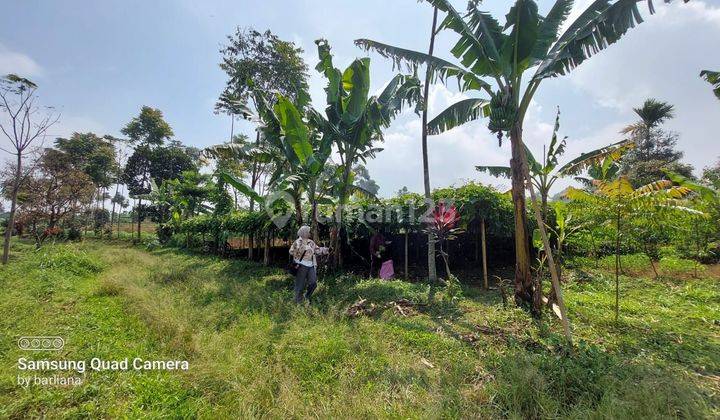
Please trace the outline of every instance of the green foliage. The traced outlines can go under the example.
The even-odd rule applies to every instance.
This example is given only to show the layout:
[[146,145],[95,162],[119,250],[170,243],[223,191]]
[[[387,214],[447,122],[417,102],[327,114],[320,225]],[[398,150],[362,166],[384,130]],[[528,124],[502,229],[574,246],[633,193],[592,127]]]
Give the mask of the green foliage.
[[227,36],[227,43],[221,48],[222,60],[220,67],[228,75],[226,86],[216,104],[216,111],[234,115],[241,115],[247,112],[248,104],[252,98],[254,89],[264,92],[277,91],[302,108],[309,103],[310,97],[308,93],[307,74],[308,68],[303,59],[303,49],[288,41],[284,41],[270,31],[260,32],[252,28],[245,29],[238,27],[233,35]]
[[139,145],[150,146],[158,146],[163,144],[165,140],[171,138],[174,134],[172,129],[164,119],[161,111],[147,106],[143,106],[138,116],[133,118],[120,132],[129,137],[130,141]]
[[75,133],[69,138],[57,138],[55,141],[55,149],[51,149],[47,152],[52,154],[52,158],[62,160],[74,168],[83,172],[88,175],[97,188],[108,187],[113,181],[113,174],[117,171],[116,164],[116,151],[112,142],[104,138],[99,137],[93,133]]
[[456,205],[460,212],[462,222],[465,228],[477,229],[477,224],[481,219],[485,220],[488,234],[500,238],[511,238],[514,229],[513,212],[513,207],[511,199],[508,195],[497,192],[494,188],[477,183],[471,182],[459,187],[450,187],[433,190],[433,197],[435,201],[445,200]]
[[[0,393],[1,417],[35,416],[62,417],[207,417],[361,417],[584,418],[715,418],[719,400],[710,374],[718,364],[712,321],[717,318],[717,278],[667,283],[638,278],[624,287],[628,298],[623,309],[627,314],[620,327],[611,323],[606,313],[613,290],[600,272],[590,283],[566,282],[566,300],[576,320],[577,346],[568,350],[554,321],[539,329],[520,309],[504,310],[497,291],[483,292],[467,288],[452,306],[435,298],[442,290],[424,283],[359,279],[351,275],[320,279],[316,302],[309,308],[292,305],[291,281],[283,272],[244,261],[202,256],[166,249],[149,252],[141,248],[87,241],[78,248],[70,245],[47,246],[47,250],[83,255],[105,270],[76,275],[57,265],[39,265],[46,258],[21,243],[13,249],[21,250],[13,264],[0,268],[0,333],[10,335],[20,328],[31,333],[52,330],[65,331],[67,359],[142,357],[149,360],[189,359],[190,371],[142,373],[119,371],[90,372],[81,386],[22,389],[11,385],[20,351],[13,345],[0,355],[0,379],[7,392]],[[372,315],[349,319],[344,309],[362,297],[380,307]],[[390,304],[403,299],[420,304],[402,314]],[[85,342],[95,346],[73,346]]]
[[462,297],[462,289],[461,284],[459,280],[455,275],[449,274],[445,280],[444,278],[443,298],[449,303],[454,303]]
[[315,68],[327,78],[326,97],[327,105],[325,117],[317,113],[312,113],[312,119],[325,138],[330,139],[335,145],[340,153],[343,164],[338,170],[339,178],[338,196],[340,205],[346,204],[354,185],[352,168],[379,150],[373,147],[374,141],[382,140],[382,129],[387,128],[391,122],[403,107],[422,104],[420,83],[416,76],[396,75],[377,96],[369,96],[370,80],[370,58],[355,59],[343,72],[334,66],[329,44],[325,39],[317,40],[319,62]]
[[720,72],[707,70],[703,70],[700,74],[701,77],[713,86],[713,91],[716,97],[720,100]]
[[103,267],[96,259],[94,259],[84,252],[70,247],[60,247],[41,250],[38,264],[40,268],[48,270],[55,270],[67,272],[79,276],[93,273],[97,273],[101,271]]

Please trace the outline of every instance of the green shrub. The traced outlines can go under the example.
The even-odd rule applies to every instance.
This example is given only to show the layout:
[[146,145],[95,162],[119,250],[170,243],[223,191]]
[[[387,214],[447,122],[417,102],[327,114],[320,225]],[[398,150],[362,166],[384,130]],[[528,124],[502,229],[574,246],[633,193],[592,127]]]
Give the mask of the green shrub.
[[460,281],[456,276],[450,274],[448,279],[445,280],[443,295],[444,299],[448,302],[454,302],[458,299],[462,297],[462,293],[463,293]]
[[100,272],[103,268],[101,263],[89,256],[84,252],[67,247],[53,247],[49,249],[41,249],[42,255],[40,259],[40,267],[44,269],[50,269],[61,270],[78,276]]

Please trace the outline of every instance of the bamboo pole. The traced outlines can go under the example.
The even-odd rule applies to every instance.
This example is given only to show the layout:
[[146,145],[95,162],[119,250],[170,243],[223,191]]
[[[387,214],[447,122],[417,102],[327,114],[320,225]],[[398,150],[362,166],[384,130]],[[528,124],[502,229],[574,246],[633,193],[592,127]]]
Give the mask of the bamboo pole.
[[407,229],[405,230],[404,241],[404,249],[405,253],[404,257],[404,274],[405,280],[408,280],[408,249],[409,243],[408,239],[409,233]]
[[526,186],[529,189],[534,215],[538,225],[544,247],[548,251],[546,253],[551,274],[552,285],[556,292],[557,304],[559,308],[561,316],[561,322],[563,326],[564,333],[569,343],[572,343],[572,335],[569,321],[559,280],[557,269],[547,233],[546,227],[542,218],[539,204],[538,204],[533,183],[530,176],[527,157],[521,140],[521,145],[519,152],[522,160],[521,165],[525,180]]
[[488,279],[487,262],[486,245],[485,224],[485,220],[483,217],[481,220],[481,244],[482,256],[483,278],[483,285],[485,290],[489,289]]

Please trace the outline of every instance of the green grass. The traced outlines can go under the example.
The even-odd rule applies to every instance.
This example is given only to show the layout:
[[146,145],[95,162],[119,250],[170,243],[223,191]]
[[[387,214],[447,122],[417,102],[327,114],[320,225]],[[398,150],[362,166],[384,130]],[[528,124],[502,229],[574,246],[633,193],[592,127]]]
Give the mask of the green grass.
[[[465,287],[461,298],[446,299],[441,287],[397,281],[362,280],[351,276],[321,279],[312,307],[291,304],[291,280],[281,271],[238,260],[226,260],[169,249],[148,250],[143,246],[87,241],[81,244],[55,244],[39,250],[16,242],[11,264],[0,270],[0,417],[173,417],[472,418],[711,418],[719,416],[720,339],[720,279],[703,270],[700,279],[671,280],[622,277],[620,323],[613,322],[614,282],[604,268],[571,274],[565,290],[576,339],[576,347],[567,348],[556,320],[533,321],[519,308],[504,309],[498,292]],[[191,363],[188,371],[152,372],[88,372],[82,387],[17,387],[17,359],[28,355],[17,348],[16,339],[22,335],[61,335],[67,342],[61,358],[73,359],[141,357],[145,359],[185,359]],[[404,316],[391,307],[357,319],[345,316],[345,309],[362,296],[380,307],[404,297],[421,304]],[[57,353],[32,355],[36,358],[58,358]],[[672,267],[684,271],[682,263]]]

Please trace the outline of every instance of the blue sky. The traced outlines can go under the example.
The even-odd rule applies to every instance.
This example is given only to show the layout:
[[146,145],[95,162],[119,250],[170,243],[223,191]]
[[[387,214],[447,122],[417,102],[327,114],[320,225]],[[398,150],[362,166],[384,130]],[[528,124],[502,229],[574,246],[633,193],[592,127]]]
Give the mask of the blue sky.
[[[284,39],[295,41],[306,50],[305,57],[311,69],[311,92],[317,109],[323,109],[323,81],[313,69],[317,59],[313,41],[321,36],[329,40],[340,66],[365,54],[353,45],[353,39],[364,37],[413,49],[426,50],[431,18],[431,7],[413,0],[317,1],[79,1],[11,0],[0,17],[0,73],[14,72],[26,75],[39,84],[43,103],[58,107],[62,113],[61,123],[51,130],[54,135],[67,135],[74,131],[93,131],[99,134],[120,135],[119,130],[145,105],[161,108],[180,141],[199,147],[222,142],[229,136],[229,117],[213,115],[213,105],[226,77],[218,67],[220,46],[236,26],[270,29]],[[689,4],[656,5],[658,11],[619,43],[600,53],[567,77],[550,80],[542,86],[530,110],[525,129],[526,142],[539,154],[550,133],[556,106],[561,107],[561,134],[569,136],[567,160],[584,150],[619,140],[618,129],[634,120],[631,108],[650,96],[676,104],[676,118],[666,125],[680,134],[679,148],[687,154],[685,160],[700,169],[716,160],[720,154],[720,103],[713,97],[708,85],[697,77],[701,68],[720,69],[717,41],[720,37],[720,1],[694,1]],[[475,164],[506,164],[510,154],[507,144],[501,148],[480,121],[430,139],[432,186],[439,187],[474,179],[504,187],[508,183],[475,174]],[[386,132],[385,151],[367,166],[386,197],[406,184],[412,190],[421,190],[420,120],[407,111]],[[373,87],[378,90],[393,75],[392,66],[383,58],[371,53]],[[431,114],[464,96],[443,86],[432,87]],[[490,0],[485,7],[503,20],[510,3]],[[442,35],[437,49],[444,58],[454,37],[450,33]],[[545,13],[552,3],[540,0],[541,13]],[[578,0],[574,15],[590,1]],[[253,127],[242,123],[240,129],[250,133]]]

